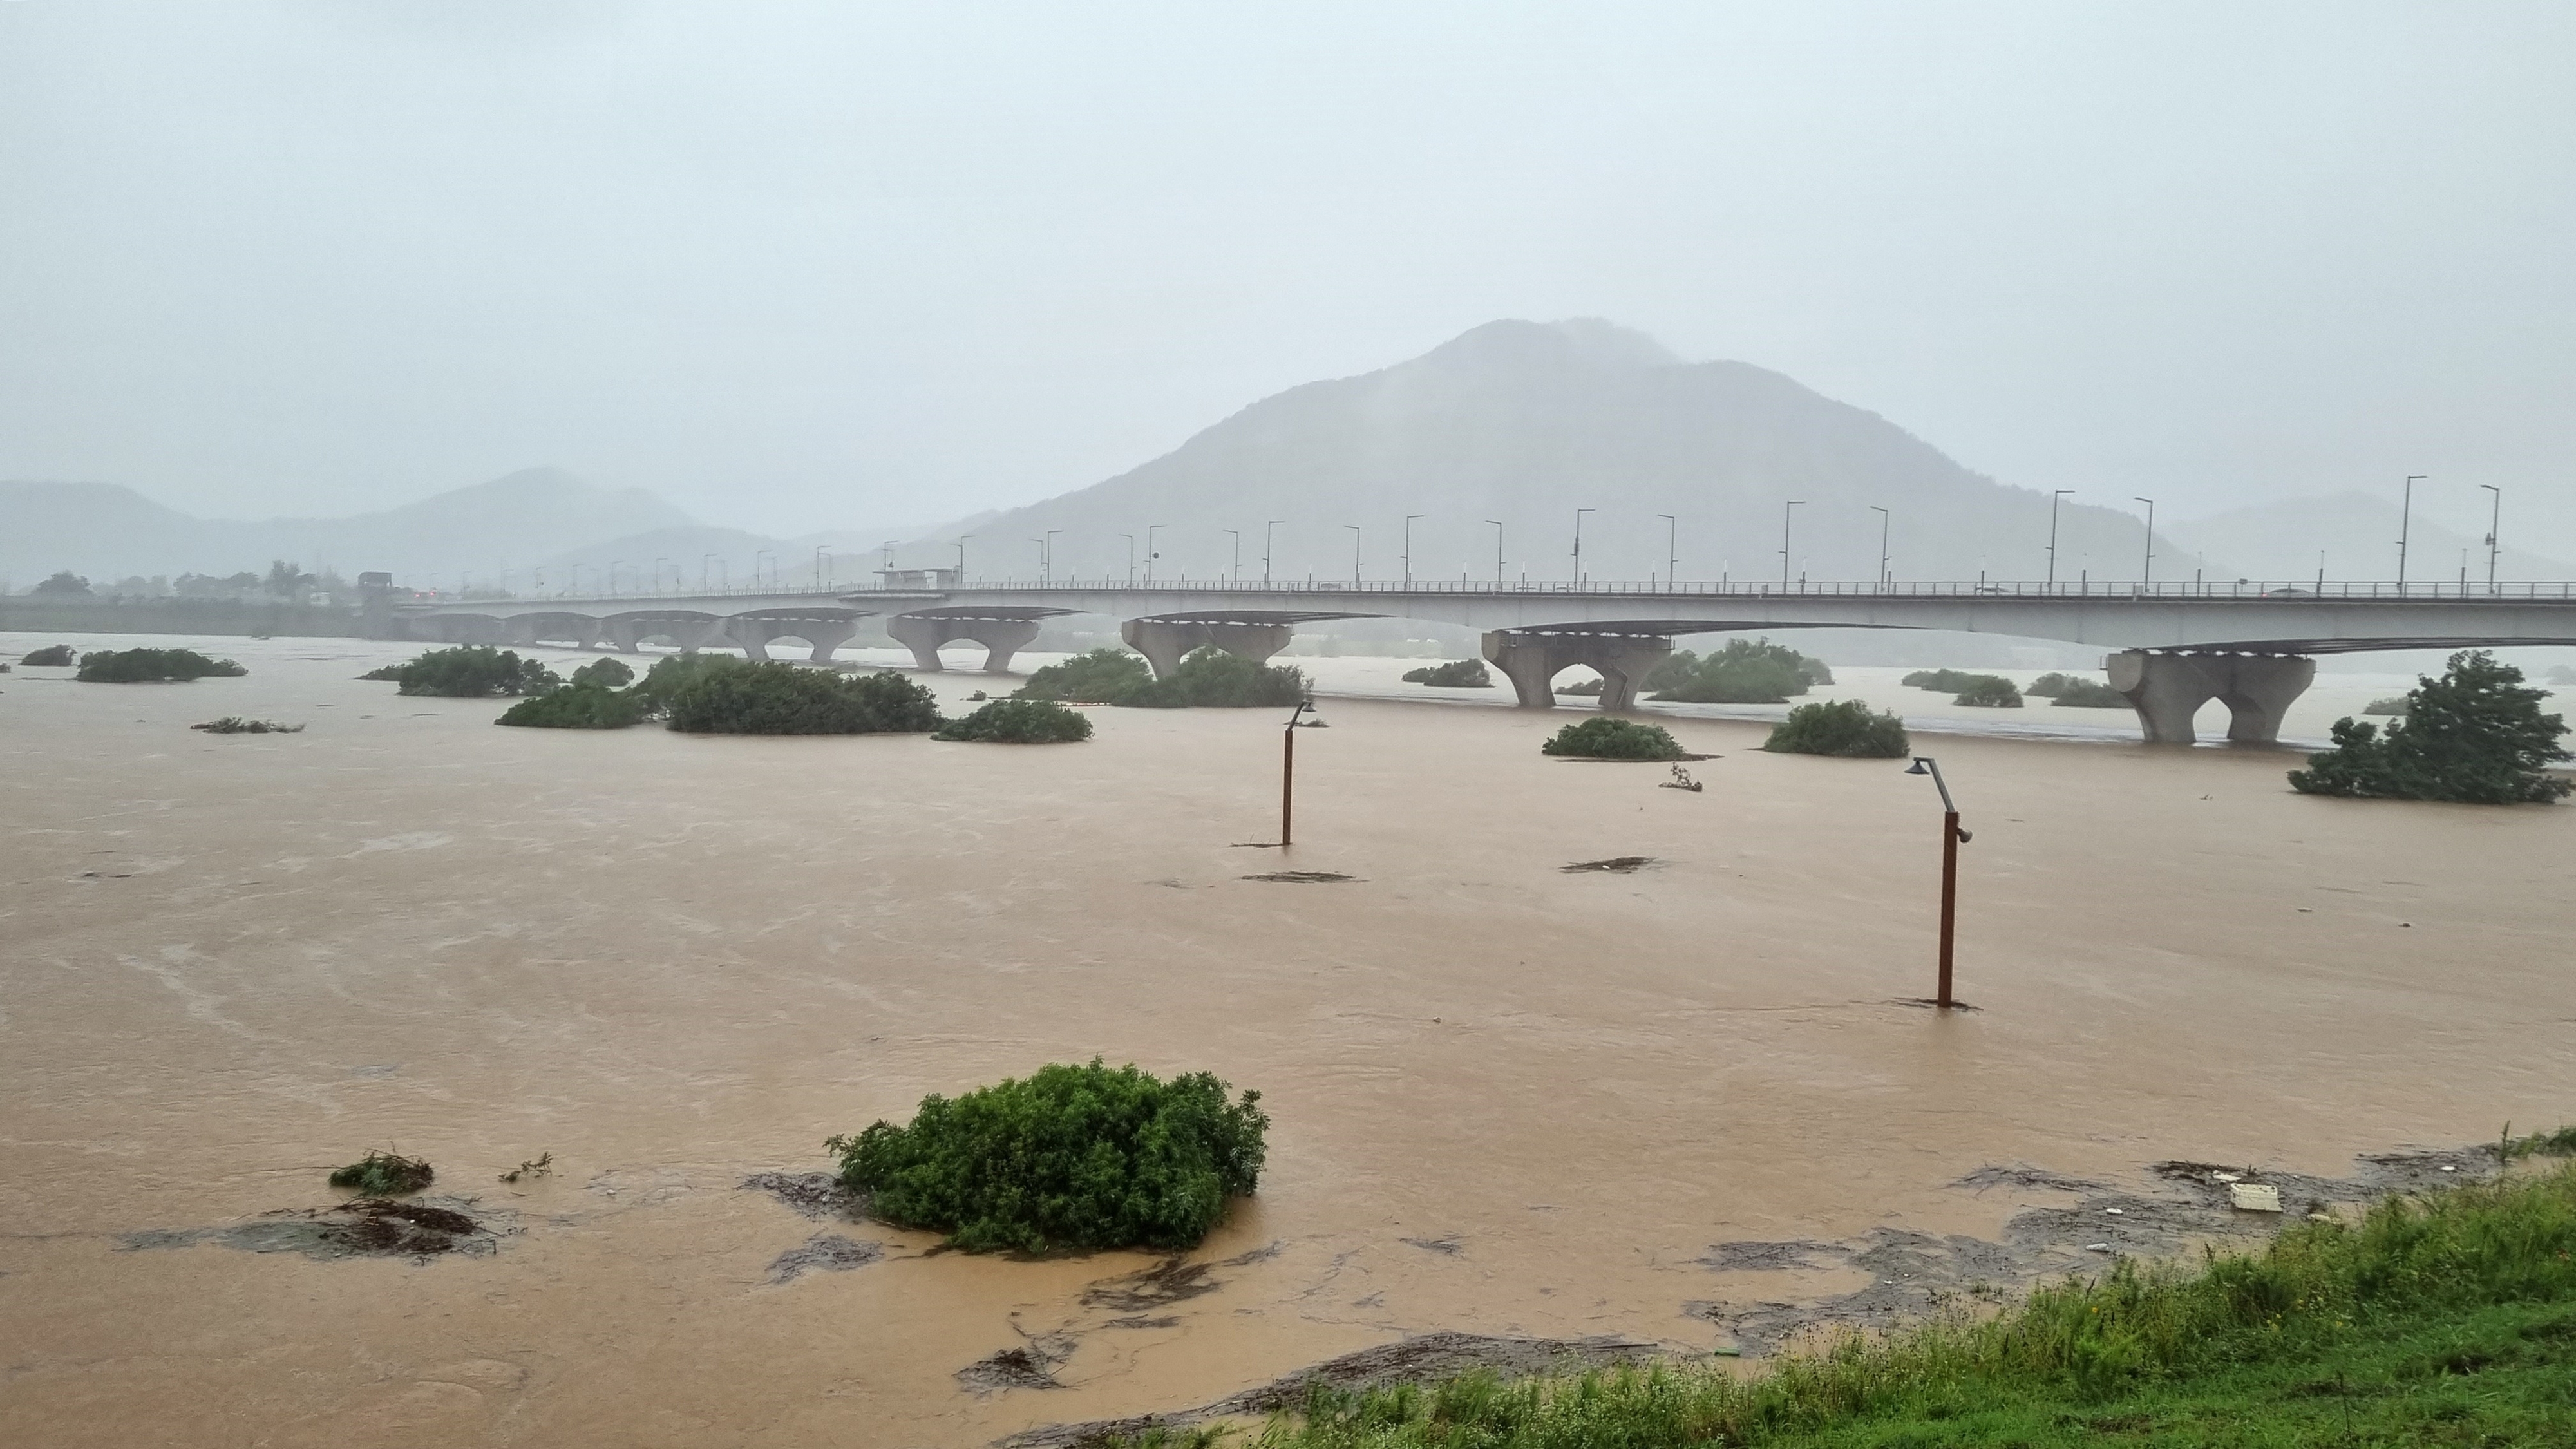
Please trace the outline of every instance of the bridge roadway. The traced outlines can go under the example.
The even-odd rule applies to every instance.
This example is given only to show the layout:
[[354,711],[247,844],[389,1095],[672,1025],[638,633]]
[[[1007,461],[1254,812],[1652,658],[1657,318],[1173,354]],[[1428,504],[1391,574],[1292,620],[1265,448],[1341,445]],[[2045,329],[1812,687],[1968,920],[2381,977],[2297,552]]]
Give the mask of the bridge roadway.
[[985,645],[987,670],[1002,673],[1048,618],[1091,613],[1121,620],[1121,636],[1163,674],[1202,644],[1263,661],[1285,648],[1298,624],[1342,618],[1405,617],[1484,630],[1482,655],[1510,679],[1522,707],[1551,708],[1555,675],[1581,664],[1603,676],[1602,709],[1629,708],[1639,682],[1685,633],[1834,627],[1948,630],[2101,645],[2112,686],[2132,701],[2148,741],[2191,743],[2193,713],[2213,697],[2229,706],[2231,742],[2274,742],[2284,712],[2313,679],[2313,655],[2374,650],[2576,644],[2576,590],[2563,583],[2397,585],[2371,582],[2090,584],[2056,583],[1749,584],[1372,582],[1254,584],[1120,581],[948,582],[925,588],[825,589],[444,601],[398,608],[413,636],[458,642],[611,644],[629,652],[656,638],[688,651],[727,644],[764,660],[773,641],[801,638],[819,663],[856,632],[860,618],[877,616],[924,670],[940,670],[940,646],[963,639]]

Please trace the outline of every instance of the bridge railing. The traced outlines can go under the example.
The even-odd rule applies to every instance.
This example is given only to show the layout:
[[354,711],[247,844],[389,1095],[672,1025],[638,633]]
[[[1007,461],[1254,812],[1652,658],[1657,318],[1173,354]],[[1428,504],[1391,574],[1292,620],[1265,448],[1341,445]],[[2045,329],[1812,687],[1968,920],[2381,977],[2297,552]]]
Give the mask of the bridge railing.
[[687,599],[759,598],[824,600],[846,597],[920,598],[957,592],[1146,593],[1177,598],[1262,593],[1322,601],[1384,595],[1496,597],[1546,596],[1781,599],[1838,598],[1897,601],[1936,598],[2062,600],[2130,603],[2273,600],[2299,602],[2576,602],[2576,584],[2569,581],[2408,581],[2261,580],[2053,581],[1826,581],[1504,580],[1362,580],[1049,578],[966,581],[950,587],[742,586],[715,589],[591,594],[519,592],[416,596],[414,606],[655,604]]

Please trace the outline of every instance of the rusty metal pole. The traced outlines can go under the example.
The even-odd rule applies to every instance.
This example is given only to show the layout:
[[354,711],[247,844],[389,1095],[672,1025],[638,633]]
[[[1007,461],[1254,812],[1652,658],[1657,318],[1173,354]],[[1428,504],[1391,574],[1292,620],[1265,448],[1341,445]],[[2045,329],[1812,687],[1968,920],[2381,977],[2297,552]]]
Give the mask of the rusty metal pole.
[[1283,849],[1291,843],[1292,833],[1294,744],[1296,724],[1294,715],[1283,733],[1282,820],[1281,845]]
[[1945,1011],[1953,1007],[1953,984],[1955,901],[1960,834],[1958,812],[1945,812],[1943,829],[1944,839],[1936,1008]]

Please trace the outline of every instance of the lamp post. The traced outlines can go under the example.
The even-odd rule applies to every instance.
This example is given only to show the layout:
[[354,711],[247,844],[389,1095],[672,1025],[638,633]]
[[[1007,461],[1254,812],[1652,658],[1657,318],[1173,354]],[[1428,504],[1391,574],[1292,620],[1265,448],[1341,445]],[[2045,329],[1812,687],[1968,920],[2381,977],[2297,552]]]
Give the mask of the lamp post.
[[957,553],[957,582],[962,585],[965,581],[967,560],[965,546],[966,542],[976,536],[970,535],[961,535],[954,543]]
[[1282,826],[1280,846],[1284,849],[1292,843],[1294,747],[1295,732],[1300,726],[1300,716],[1312,716],[1304,727],[1322,727],[1323,723],[1312,700],[1309,696],[1301,700],[1289,719],[1283,732]]
[[1270,586],[1272,579],[1272,528],[1286,520],[1266,520],[1265,527],[1263,562],[1264,566],[1263,583],[1265,588]]
[[1045,577],[1043,581],[1051,583],[1052,577],[1052,538],[1066,530],[1060,529],[1048,529],[1044,533],[1044,552],[1043,567],[1045,571]]
[[2401,596],[2405,593],[2409,542],[2411,531],[2411,491],[2413,482],[2423,480],[2429,475],[2407,475],[2403,487],[2401,507],[2401,536],[2398,542],[2397,587]]
[[2501,489],[2496,485],[2482,485],[2480,487],[2490,492],[2492,496],[2490,528],[2485,540],[2489,553],[2488,585],[2490,595],[2497,593],[2497,562],[2499,549],[2498,530],[2500,515]]
[[612,596],[616,595],[618,571],[625,561],[621,559],[612,560],[608,573],[608,587],[607,592]]
[[1047,553],[1046,540],[1041,537],[1033,537],[1027,540],[1038,547],[1038,558],[1040,570],[1040,580],[1041,584],[1045,583],[1047,578]]
[[2153,517],[2156,503],[2151,499],[2133,495],[2133,501],[2138,501],[2147,505],[2146,526],[2146,540],[2141,579],[2142,590],[2151,589],[2153,552]]
[[1231,550],[1232,561],[1229,578],[1230,585],[1240,587],[1240,559],[1241,532],[1233,529],[1220,530],[1228,533],[1232,539]]
[[713,554],[702,554],[701,563],[701,593],[707,590],[711,570],[710,565]]
[[654,561],[654,577],[652,583],[653,590],[657,592],[661,589],[664,575],[669,565],[668,557],[656,557]]
[[1361,582],[1361,555],[1362,533],[1359,525],[1343,525],[1354,533],[1354,584]]
[[1659,514],[1668,524],[1668,548],[1667,567],[1665,575],[1667,588],[1672,588],[1677,576],[1677,519],[1675,515]]
[[1889,587],[1889,528],[1893,517],[1889,509],[1871,504],[1870,509],[1882,513],[1882,543],[1880,565],[1878,572],[1878,587],[1883,591]]
[[1583,580],[1582,553],[1582,516],[1597,509],[1591,508],[1579,508],[1575,510],[1572,559],[1573,565],[1573,582],[1579,587]]
[[759,588],[762,570],[761,559],[765,557],[769,559],[768,572],[772,587],[775,587],[776,575],[776,563],[774,551],[769,550],[756,550],[755,555],[755,570],[754,587]]
[[814,571],[815,575],[815,586],[818,590],[826,586],[826,556],[828,552],[827,546],[817,545],[815,553]]
[[2047,553],[2047,582],[2049,591],[2053,592],[2056,564],[2060,506],[2063,497],[2075,491],[2071,489],[2053,490],[2052,497],[2051,525]]
[[1782,559],[1782,586],[1785,593],[1789,586],[1791,563],[1791,519],[1794,508],[1803,504],[1804,500],[1792,500],[1784,503],[1783,547],[1780,551]]
[[1495,581],[1497,588],[1501,588],[1505,578],[1505,565],[1503,531],[1504,526],[1501,520],[1483,520],[1496,528],[1496,559],[1497,563]]
[[1935,1007],[1945,1011],[1953,1007],[1953,954],[1958,846],[1972,839],[1972,833],[1959,827],[1959,815],[1938,766],[1932,757],[1914,757],[1905,774],[1932,776],[1944,805],[1942,886]]
[[1415,514],[1404,516],[1401,554],[1404,586],[1409,590],[1412,584],[1412,576],[1410,564],[1410,523],[1427,515]]
[[1145,537],[1145,564],[1144,569],[1145,581],[1148,586],[1152,585],[1154,574],[1154,562],[1158,555],[1155,548],[1154,534],[1162,525],[1149,525]]
[[1118,535],[1127,541],[1127,563],[1126,582],[1130,587],[1134,586],[1136,569],[1135,550],[1135,538],[1133,534],[1122,533]]

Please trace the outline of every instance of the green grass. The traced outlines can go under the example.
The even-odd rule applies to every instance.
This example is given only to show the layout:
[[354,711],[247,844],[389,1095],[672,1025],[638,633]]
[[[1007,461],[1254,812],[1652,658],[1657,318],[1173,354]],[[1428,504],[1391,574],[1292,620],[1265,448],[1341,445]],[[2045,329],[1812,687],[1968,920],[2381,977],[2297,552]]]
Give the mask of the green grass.
[[1697,1364],[1512,1382],[1485,1375],[1350,1394],[1315,1389],[1302,1412],[1273,1420],[1254,1441],[1271,1449],[1677,1449],[1708,1444],[1860,1449],[2001,1446],[2576,1445],[2576,1167],[2377,1206],[2361,1223],[2298,1223],[2260,1251],[2168,1266],[2120,1262],[2099,1278],[2047,1286],[1996,1318],[1940,1320],[1883,1340],[1847,1339],[1819,1354],[1786,1356],[1747,1378]]

